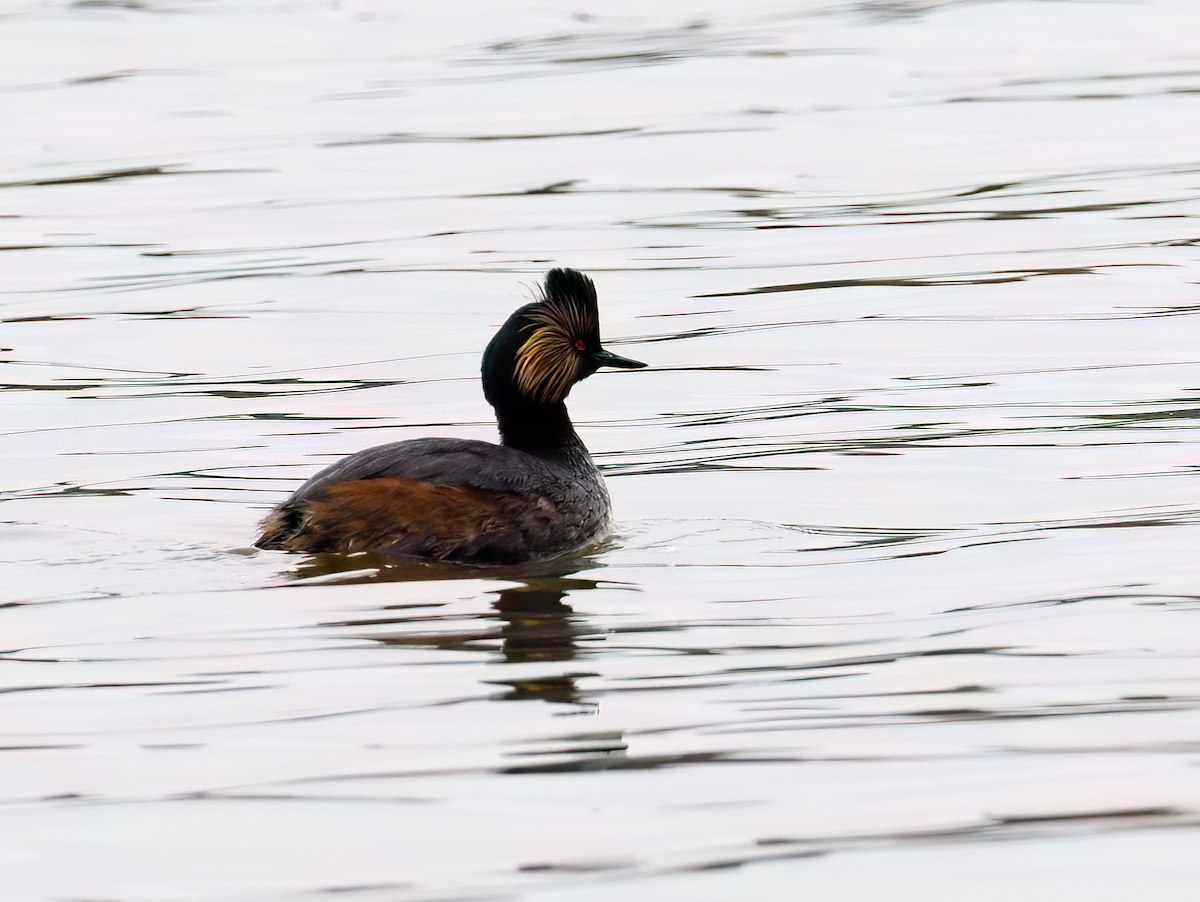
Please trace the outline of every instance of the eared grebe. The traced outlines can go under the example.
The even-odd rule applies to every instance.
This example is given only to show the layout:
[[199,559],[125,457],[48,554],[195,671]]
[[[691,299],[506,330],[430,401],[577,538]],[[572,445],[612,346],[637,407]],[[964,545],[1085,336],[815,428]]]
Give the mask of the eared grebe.
[[364,551],[431,561],[481,565],[511,565],[579,549],[604,535],[610,520],[610,500],[600,475],[572,425],[564,401],[573,385],[602,367],[641,368],[646,364],[613,354],[601,347],[596,291],[589,277],[570,269],[549,270],[540,298],[513,313],[487,346],[482,359],[482,388],[497,417],[502,444],[450,438],[426,438],[387,444],[360,451],[316,474],[266,517],[257,547],[307,553]]

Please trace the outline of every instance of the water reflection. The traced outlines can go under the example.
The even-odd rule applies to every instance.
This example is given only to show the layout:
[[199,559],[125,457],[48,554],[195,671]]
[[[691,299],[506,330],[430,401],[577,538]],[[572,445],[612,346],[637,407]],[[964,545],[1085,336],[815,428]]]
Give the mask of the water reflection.
[[[382,611],[404,610],[405,614],[392,614],[332,622],[322,626],[342,628],[373,627],[364,637],[386,646],[483,651],[494,653],[496,664],[535,664],[571,661],[589,652],[579,644],[603,641],[604,634],[589,626],[564,600],[570,594],[600,588],[599,581],[548,575],[496,590],[489,613],[471,615],[430,613],[430,605],[388,605]],[[321,571],[325,577],[309,577],[309,584],[328,583],[331,576],[338,585],[444,578],[449,568],[415,562],[376,561],[377,567],[364,568],[362,559],[370,555],[329,555],[310,562],[299,570]],[[563,704],[585,704],[576,682],[595,673],[564,673],[530,678],[485,680],[489,684],[509,687],[499,700],[519,701],[538,700]],[[464,622],[468,627],[421,631],[421,624],[439,621],[456,625]],[[479,570],[468,572],[450,570],[460,580],[475,578]],[[374,629],[391,625],[404,626],[402,631],[381,633]]]
[[[503,657],[507,663],[574,660],[578,651],[576,639],[587,630],[577,623],[573,609],[562,601],[568,593],[597,588],[595,581],[558,579],[528,583],[523,587],[502,590],[493,606],[504,624],[501,632]],[[574,683],[571,679],[572,701],[576,700]]]
[[[584,588],[594,588],[596,583],[566,579],[573,574],[605,566],[599,557],[616,545],[613,539],[605,539],[574,553],[547,560],[529,562],[513,566],[472,566],[404,558],[369,552],[341,553],[322,553],[300,557],[286,575],[288,584],[327,585],[352,585],[370,583],[397,583],[442,580],[535,580],[538,590],[567,592]],[[531,593],[534,583],[529,583]],[[287,557],[289,563],[295,558]]]

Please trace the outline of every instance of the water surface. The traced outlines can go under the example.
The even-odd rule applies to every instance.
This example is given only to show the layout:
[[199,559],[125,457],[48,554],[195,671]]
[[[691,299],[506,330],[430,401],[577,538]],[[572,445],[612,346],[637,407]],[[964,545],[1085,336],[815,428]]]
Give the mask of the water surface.
[[[797,897],[1191,899],[1200,804],[1198,588],[1200,364],[1196,10],[1188,2],[757,2],[719,13],[696,3],[523,6],[466,2],[420,9],[380,2],[42,2],[3,6],[0,341],[3,682],[0,869],[10,899],[346,899],[386,902],[515,898],[543,902]],[[249,549],[259,517],[319,466],[366,445],[431,434],[494,438],[476,377],[481,347],[549,266],[587,270],[598,284],[609,343],[652,368],[600,374],[573,392],[572,413],[608,479],[621,529],[614,541],[564,566],[480,574],[388,568],[369,558],[307,559]]]

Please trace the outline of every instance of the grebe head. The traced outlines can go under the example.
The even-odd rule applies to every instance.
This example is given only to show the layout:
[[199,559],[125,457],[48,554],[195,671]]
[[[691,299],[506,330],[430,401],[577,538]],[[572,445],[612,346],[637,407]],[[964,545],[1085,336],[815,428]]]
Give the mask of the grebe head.
[[484,393],[492,407],[515,405],[542,406],[561,404],[575,384],[604,366],[630,369],[646,367],[644,363],[611,353],[601,346],[596,292],[592,280],[572,269],[552,269],[547,274],[540,298],[514,312],[488,345],[483,357],[482,370]]

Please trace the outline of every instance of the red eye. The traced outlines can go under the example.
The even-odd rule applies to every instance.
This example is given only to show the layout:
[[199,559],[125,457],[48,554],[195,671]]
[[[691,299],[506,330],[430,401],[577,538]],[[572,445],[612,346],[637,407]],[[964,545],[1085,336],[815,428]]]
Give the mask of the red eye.
[[584,339],[579,339],[574,343],[577,350],[581,351],[585,351],[587,348],[587,343]]

